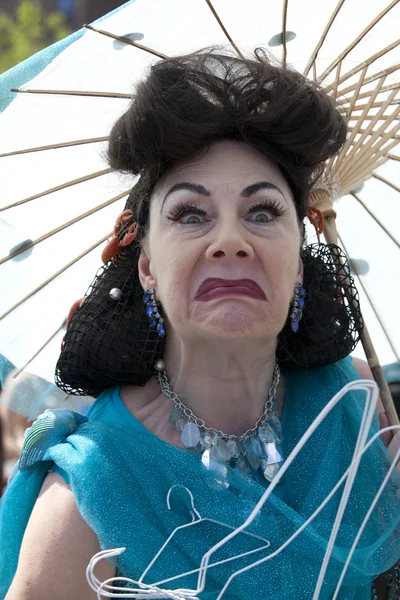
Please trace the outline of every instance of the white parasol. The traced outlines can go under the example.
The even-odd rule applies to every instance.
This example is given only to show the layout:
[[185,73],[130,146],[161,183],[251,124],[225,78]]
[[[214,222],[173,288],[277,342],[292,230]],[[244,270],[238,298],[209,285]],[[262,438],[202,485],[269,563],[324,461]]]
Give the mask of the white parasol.
[[[22,63],[1,77],[0,152],[0,276],[2,292],[0,300],[0,352],[19,368],[52,380],[59,351],[65,318],[72,303],[83,295],[100,262],[101,251],[134,181],[110,172],[104,158],[108,134],[113,123],[128,106],[137,84],[154,61],[211,45],[230,45],[237,53],[248,53],[261,44],[279,59],[320,82],[339,103],[348,120],[349,137],[344,151],[327,165],[326,178],[310,199],[326,214],[326,238],[335,241],[337,232],[332,224],[332,199],[336,213],[339,242],[350,256],[360,295],[363,314],[382,364],[400,360],[400,322],[398,312],[400,285],[400,155],[399,148],[400,84],[398,78],[400,43],[397,32],[400,19],[400,0],[339,0],[283,0],[273,3],[262,0],[167,0],[132,0],[105,17]],[[391,423],[397,422],[393,410],[389,405]],[[370,362],[375,369],[375,356],[368,350]]]

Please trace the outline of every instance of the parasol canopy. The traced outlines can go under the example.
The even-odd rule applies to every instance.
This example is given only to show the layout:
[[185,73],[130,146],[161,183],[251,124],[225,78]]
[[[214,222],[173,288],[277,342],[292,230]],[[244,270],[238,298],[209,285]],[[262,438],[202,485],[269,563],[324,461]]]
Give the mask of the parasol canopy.
[[[360,294],[362,311],[381,363],[400,361],[400,320],[398,316],[400,285],[400,132],[400,97],[399,90],[400,42],[398,35],[400,0],[366,2],[362,0],[282,0],[278,2],[227,0],[131,0],[110,14],[18,65],[0,77],[1,94],[0,135],[0,276],[2,292],[0,299],[0,353],[18,368],[52,381],[68,311],[73,302],[84,294],[97,269],[101,266],[101,252],[135,179],[111,172],[104,158],[110,128],[128,106],[149,66],[164,57],[185,53],[210,45],[228,46],[236,53],[250,54],[258,45],[267,48],[273,56],[321,83],[338,104],[348,122],[349,136],[343,151],[326,165],[326,173],[309,200],[325,214],[327,237],[335,241],[336,231],[331,222],[336,211],[339,241],[352,260],[352,267]],[[309,242],[314,241],[314,229],[309,226]],[[360,344],[354,354],[363,357]]]

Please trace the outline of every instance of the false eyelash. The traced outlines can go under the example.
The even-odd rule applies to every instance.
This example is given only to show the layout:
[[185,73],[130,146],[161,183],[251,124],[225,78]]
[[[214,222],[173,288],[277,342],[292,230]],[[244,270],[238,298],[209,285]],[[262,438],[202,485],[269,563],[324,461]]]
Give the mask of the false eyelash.
[[267,210],[271,212],[278,217],[284,214],[285,210],[280,203],[276,200],[266,200],[253,205],[249,209],[249,213],[259,210]]
[[[167,217],[170,221],[178,221],[181,217],[190,212],[204,216],[206,215],[206,211],[205,211],[194,204],[188,203],[180,202],[174,207],[173,207]],[[284,214],[285,210],[279,202],[279,201],[270,199],[260,202],[251,206],[248,211],[250,213],[259,210],[268,210],[278,217]]]
[[170,220],[174,221],[178,221],[184,214],[189,213],[195,213],[204,216],[207,214],[204,210],[193,204],[181,202],[174,206],[171,210],[167,217]]

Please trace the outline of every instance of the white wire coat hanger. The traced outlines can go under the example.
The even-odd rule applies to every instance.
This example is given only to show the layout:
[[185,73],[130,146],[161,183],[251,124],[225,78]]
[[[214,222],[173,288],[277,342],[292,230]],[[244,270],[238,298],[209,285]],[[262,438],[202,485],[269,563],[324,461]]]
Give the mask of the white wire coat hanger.
[[[148,565],[137,582],[135,580],[136,585],[147,587],[143,580],[146,575],[176,534],[180,531],[203,522],[211,522],[234,531],[235,527],[214,519],[206,517],[202,517],[194,504],[194,498],[191,490],[185,486],[178,484],[174,484],[169,490],[167,496],[167,504],[168,510],[171,510],[170,499],[172,491],[177,488],[182,488],[187,492],[190,498],[192,512],[190,513],[193,521],[177,527],[170,535]],[[95,565],[99,560],[120,554],[126,549],[124,548],[107,551],[103,551],[96,554],[92,559],[87,570],[90,574],[90,578],[94,586],[91,588],[98,592],[99,586],[112,591],[123,590],[127,589],[107,585],[111,580],[101,583],[94,575],[93,570]],[[263,542],[263,545],[258,548],[216,562],[208,565],[209,569],[255,553],[264,550],[270,546],[269,540],[255,534],[244,531],[243,534]],[[173,591],[178,595],[164,597],[182,598],[194,597],[193,590],[182,588]],[[179,574],[163,580],[156,584],[157,591],[161,591],[159,586],[171,581],[182,578],[182,574]],[[200,568],[185,573],[184,576],[191,575],[199,572]],[[132,583],[130,578],[112,578],[112,580],[125,580]],[[148,595],[149,591],[145,590],[145,598],[152,597]],[[132,597],[141,598],[140,594]],[[108,597],[115,597],[113,593],[109,596]]]
[[[214,519],[206,517],[202,517],[195,507],[193,494],[187,487],[176,484],[169,489],[167,496],[167,507],[171,511],[170,498],[173,489],[181,487],[190,495],[192,511],[192,522],[178,527],[174,530],[146,568],[140,577],[139,582],[142,583],[144,578],[154,564],[177,532],[199,524],[203,522],[210,522],[235,531],[235,527]],[[269,540],[257,535],[244,531],[243,533],[248,536],[263,542],[263,546],[223,560],[209,565],[209,568],[244,557],[251,554],[262,551],[270,546]],[[176,579],[182,578],[181,573],[179,575],[157,582],[157,586],[158,586]],[[186,573],[185,576],[199,572],[200,569],[196,569]],[[181,589],[176,591],[182,592],[191,593],[191,590]]]
[[[269,544],[267,540],[244,531],[253,521],[297,455],[317,428],[334,407],[349,391],[360,390],[366,392],[366,399],[362,418],[352,460],[346,471],[312,515],[273,553],[231,574],[225,583],[216,600],[220,600],[235,577],[273,558],[282,552],[314,519],[340,487],[344,481],[346,481],[313,596],[313,600],[318,600],[335,541],[358,469],[361,458],[367,450],[384,432],[400,429],[399,425],[389,426],[379,431],[367,442],[367,438],[375,411],[379,393],[376,383],[368,380],[358,380],[345,385],[321,411],[296,445],[244,523],[237,528],[208,518],[203,519],[195,508],[193,496],[185,487],[191,498],[192,506],[192,522],[176,528],[165,542],[142,574],[139,581],[121,577],[113,577],[102,583],[95,577],[93,570],[99,560],[121,554],[126,548],[107,550],[97,553],[89,563],[86,573],[90,587],[97,592],[98,600],[102,597],[137,598],[172,598],[178,600],[196,599],[205,587],[208,569],[218,565],[265,549],[267,546],[228,558],[223,561],[210,564],[211,555],[240,533],[251,535]],[[199,569],[185,573],[151,584],[146,584],[142,581],[151,567],[160,556],[176,533],[181,530],[195,525],[204,520],[214,522],[231,529],[231,533],[214,545],[203,555]],[[351,548],[336,588],[333,600],[335,600],[357,544],[377,502],[400,456],[400,448],[368,510]],[[172,590],[159,587],[159,585],[199,572],[196,590],[179,588]],[[109,583],[118,580],[135,584],[136,589],[129,589],[111,586]],[[173,486],[169,491],[167,497],[167,505],[170,509],[169,500]],[[113,591],[125,591],[127,594],[113,594]]]

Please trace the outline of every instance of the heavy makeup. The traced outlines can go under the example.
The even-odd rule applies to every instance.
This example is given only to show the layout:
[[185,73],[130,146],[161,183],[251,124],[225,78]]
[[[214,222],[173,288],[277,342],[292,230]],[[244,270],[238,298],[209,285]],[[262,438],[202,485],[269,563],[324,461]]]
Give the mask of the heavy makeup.
[[197,159],[174,168],[159,184],[152,198],[149,233],[144,243],[139,266],[143,288],[155,287],[163,307],[169,329],[182,338],[193,337],[199,340],[245,339],[276,338],[285,322],[296,282],[301,281],[302,267],[299,257],[300,233],[294,204],[289,186],[277,168],[256,150],[241,142],[221,141],[215,143]]
[[[296,283],[302,281],[302,263],[299,257],[301,238],[298,220],[290,188],[279,169],[261,153],[242,142],[218,140],[198,156],[171,169],[158,184],[151,199],[150,222],[139,260],[139,275],[144,289],[154,288],[161,303],[167,331],[164,359],[171,385],[186,404],[208,425],[229,433],[239,434],[254,425],[262,410],[272,379],[278,335],[285,323]],[[177,437],[167,425],[170,402],[161,394],[156,381],[152,379],[142,390],[134,392],[133,413],[151,430],[164,439]],[[284,383],[283,378],[278,391],[281,413],[284,400]]]

